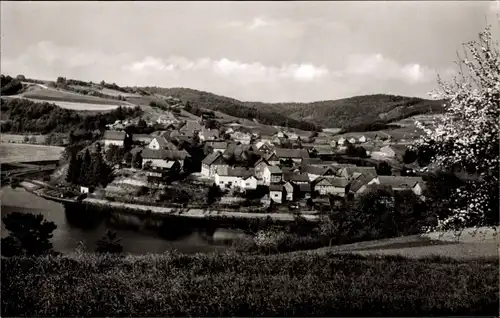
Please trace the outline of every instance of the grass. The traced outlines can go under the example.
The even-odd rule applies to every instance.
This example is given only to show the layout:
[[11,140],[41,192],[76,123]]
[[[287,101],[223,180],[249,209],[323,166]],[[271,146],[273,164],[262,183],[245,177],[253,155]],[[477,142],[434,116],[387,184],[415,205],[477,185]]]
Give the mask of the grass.
[[37,89],[23,94],[23,97],[33,99],[51,101],[57,101],[77,103],[86,103],[100,105],[117,105],[122,104],[118,101],[114,100],[109,100],[98,97],[92,96],[80,95],[75,93],[52,89]]
[[159,255],[113,257],[88,254],[76,254],[56,257],[49,256],[36,259],[16,258],[2,260],[2,316],[135,316],[139,317],[172,316],[403,316],[498,315],[498,265],[496,261],[480,260],[466,262],[439,258],[411,260],[400,257],[366,257],[350,255],[328,255],[285,254],[269,256],[254,256],[235,253],[186,255],[172,253]]
[[42,161],[43,160],[57,160],[60,158],[61,154],[64,149],[63,147],[22,144],[4,143],[0,143],[0,163],[17,162]]

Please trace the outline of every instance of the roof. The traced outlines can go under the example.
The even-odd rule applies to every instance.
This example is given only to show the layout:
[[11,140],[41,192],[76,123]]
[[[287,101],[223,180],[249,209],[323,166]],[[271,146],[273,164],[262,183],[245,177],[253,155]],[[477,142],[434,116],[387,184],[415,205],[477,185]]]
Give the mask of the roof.
[[276,166],[268,166],[267,168],[269,169],[271,174],[281,174],[282,172],[280,168]]
[[248,169],[241,167],[235,167],[221,166],[217,168],[217,174],[221,176],[228,176],[241,177],[246,179],[247,178],[254,175],[254,170],[252,169]]
[[351,182],[350,187],[350,191],[352,192],[356,192],[360,189],[365,185],[367,185],[372,179],[376,178],[370,175],[362,175],[360,176]]
[[142,152],[144,148],[140,147],[134,147],[134,148],[130,150],[130,153],[133,155],[139,153],[141,153]]
[[356,166],[352,166],[350,167],[345,167],[342,169],[346,172],[347,172],[348,177],[353,177],[355,173],[359,173],[363,175],[371,176],[375,177],[377,176],[377,172],[375,167],[366,167]]
[[153,137],[147,134],[134,134],[133,137],[134,140],[152,140],[153,138]]
[[272,153],[268,154],[263,158],[268,161],[273,157],[276,157],[274,158],[279,159],[276,155],[275,153]]
[[283,189],[283,184],[281,184],[271,183],[269,186],[269,190],[272,191],[282,191]]
[[300,174],[296,173],[285,173],[283,176],[283,177],[285,181],[300,182],[309,182],[309,178],[307,174],[303,173]]
[[203,159],[202,164],[211,165],[220,157],[223,156],[221,155],[223,154],[218,151],[217,151],[210,154]]
[[331,167],[327,166],[321,166],[305,165],[307,166],[302,166],[301,172],[311,174],[318,175],[322,175],[326,174],[329,170],[333,173],[335,173],[335,169]]
[[218,138],[220,134],[218,129],[206,129],[204,127],[200,133],[204,136],[205,139],[212,138]]
[[104,132],[103,139],[108,140],[124,140],[125,136],[126,133],[121,131],[113,131],[107,130]]
[[303,159],[302,163],[303,165],[314,164],[318,164],[322,163],[322,160],[319,158],[306,158],[304,159]]
[[205,143],[215,149],[226,149],[228,146],[228,142],[222,141],[208,141]]
[[311,192],[311,186],[308,182],[307,184],[299,184],[298,187],[299,191],[302,192]]
[[417,183],[423,183],[423,179],[421,177],[391,176],[379,176],[378,179],[379,180],[381,185],[387,185],[392,187],[393,188],[411,188],[415,187]]
[[168,147],[169,143],[165,138],[166,137],[156,137],[152,140],[156,140],[158,143],[160,147],[160,148],[165,149]]
[[306,149],[294,149],[280,148],[276,148],[275,151],[276,155],[280,158],[309,158],[309,155]]
[[337,187],[344,188],[348,186],[349,182],[348,180],[344,178],[332,177],[321,177],[316,180],[315,185],[326,182],[335,187]]
[[204,128],[196,121],[187,121],[185,125],[181,127],[181,130],[184,131],[194,132],[196,130],[202,131],[201,130]]
[[334,153],[333,149],[329,146],[314,146],[314,148],[318,154],[334,154]]
[[164,167],[166,168],[170,168],[169,169],[173,167],[175,164],[176,163],[178,163],[178,161],[168,161]]
[[175,160],[183,160],[187,157],[191,157],[190,156],[185,150],[178,151],[164,150],[155,150],[147,148],[145,148],[142,152],[142,157],[145,159],[154,159]]

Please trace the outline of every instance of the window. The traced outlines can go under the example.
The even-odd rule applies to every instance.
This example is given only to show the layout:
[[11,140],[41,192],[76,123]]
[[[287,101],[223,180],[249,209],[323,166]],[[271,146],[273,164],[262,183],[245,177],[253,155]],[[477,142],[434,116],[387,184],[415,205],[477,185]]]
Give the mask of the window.
[[276,193],[275,192],[274,197],[278,197],[279,195],[280,194]]
[[250,183],[245,183],[246,186],[250,186]]

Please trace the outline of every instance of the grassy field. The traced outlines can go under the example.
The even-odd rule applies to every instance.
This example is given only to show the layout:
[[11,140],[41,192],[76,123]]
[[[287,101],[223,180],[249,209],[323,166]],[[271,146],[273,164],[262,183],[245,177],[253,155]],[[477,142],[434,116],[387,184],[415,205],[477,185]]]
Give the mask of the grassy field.
[[[8,134],[2,133],[0,136],[0,141],[3,143],[24,143],[24,139],[26,135],[16,134]],[[36,138],[36,143],[40,144],[44,144],[46,139],[46,135],[41,135],[27,134],[27,135],[30,139],[32,136]]]
[[348,255],[328,255],[285,254],[269,256],[255,256],[235,253],[186,255],[172,254],[118,257],[87,254],[76,254],[56,257],[2,259],[2,316],[125,316],[148,317],[171,316],[348,316],[448,316],[455,315],[474,316],[498,314],[498,262],[483,260],[463,262],[446,259],[433,259],[411,260],[399,257],[367,257]]
[[58,160],[61,154],[65,147],[48,146],[36,145],[24,144],[4,143],[0,143],[0,163],[19,162],[39,161],[46,160]]

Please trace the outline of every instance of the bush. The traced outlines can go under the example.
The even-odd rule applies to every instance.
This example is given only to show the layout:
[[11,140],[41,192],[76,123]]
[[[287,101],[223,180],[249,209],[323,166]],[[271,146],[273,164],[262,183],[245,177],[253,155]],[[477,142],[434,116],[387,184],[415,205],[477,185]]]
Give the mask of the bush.
[[171,253],[163,255],[131,256],[123,258],[107,255],[73,255],[60,257],[14,258],[2,261],[2,316],[134,316],[138,317],[181,316],[338,316],[438,316],[465,315],[469,316],[496,315],[498,311],[498,274],[497,261],[456,261],[441,259],[410,260],[399,257],[366,257],[347,255],[323,255],[289,254],[269,256],[257,256],[228,253],[224,254],[186,255]]

